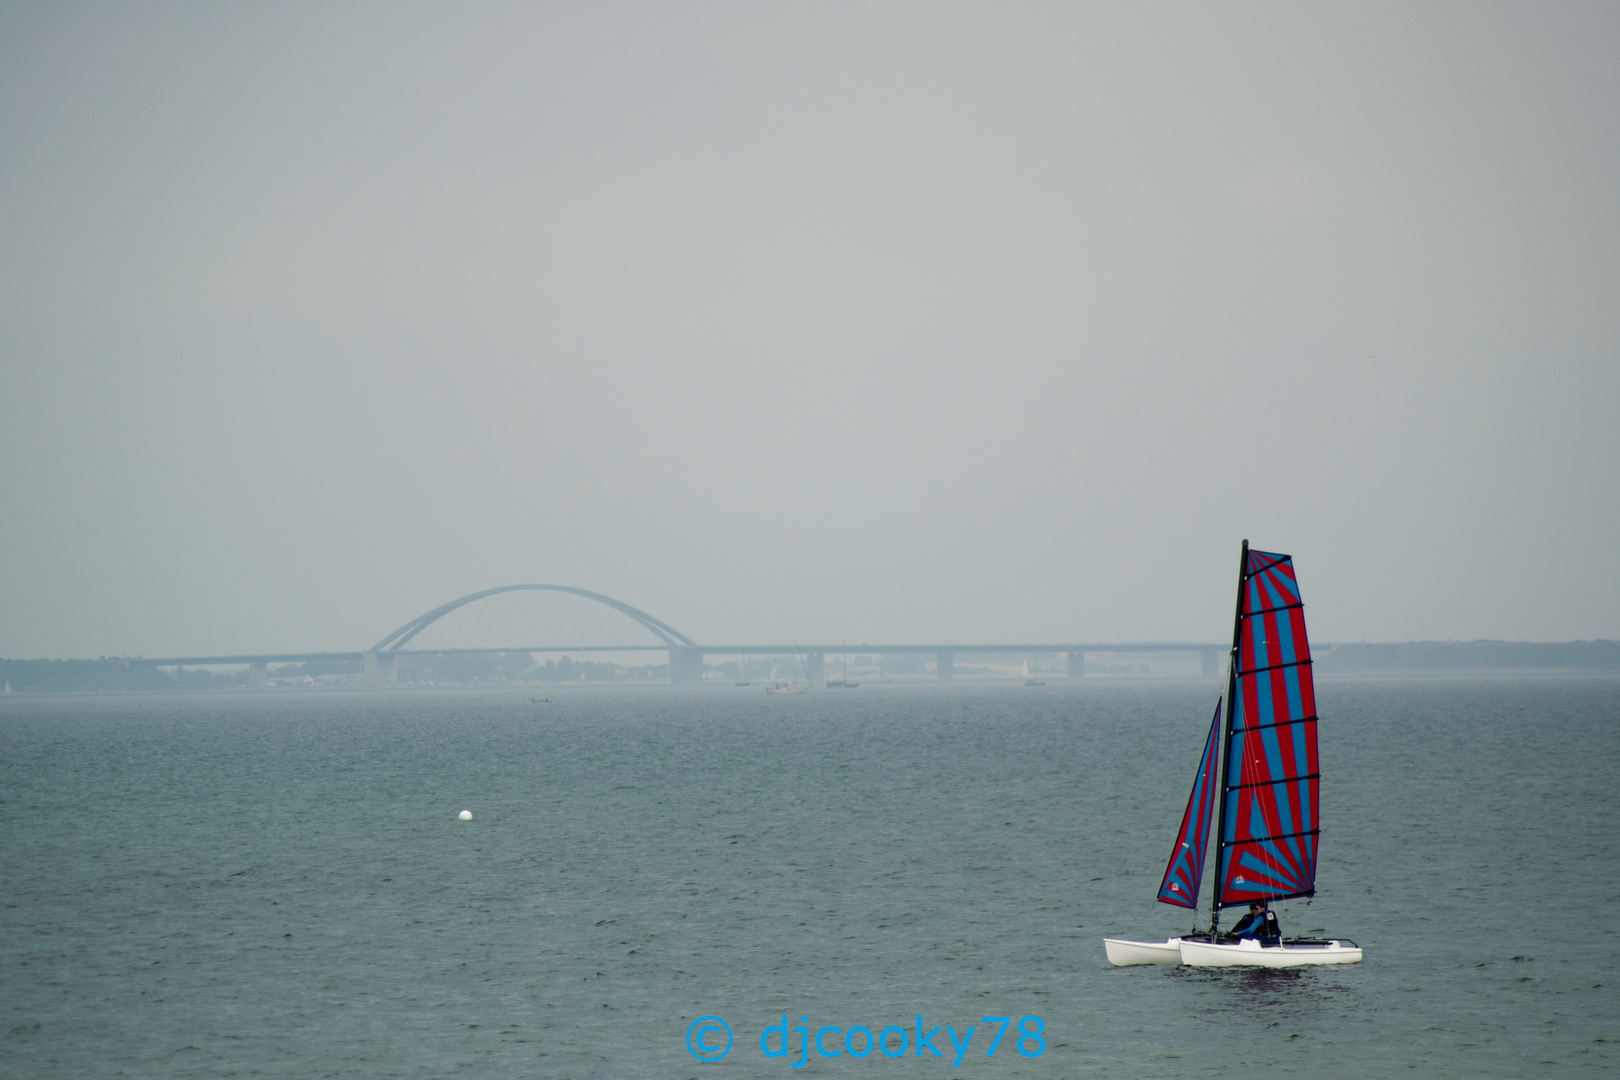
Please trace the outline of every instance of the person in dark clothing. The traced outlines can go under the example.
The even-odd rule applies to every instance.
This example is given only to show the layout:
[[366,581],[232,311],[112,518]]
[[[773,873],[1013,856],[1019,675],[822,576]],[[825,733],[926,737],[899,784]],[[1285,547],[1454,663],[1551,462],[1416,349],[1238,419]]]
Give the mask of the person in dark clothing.
[[1281,938],[1280,925],[1274,913],[1269,911],[1267,903],[1263,901],[1254,901],[1250,905],[1248,914],[1243,917],[1233,927],[1229,934],[1238,939],[1251,938],[1258,940],[1262,945],[1279,943]]

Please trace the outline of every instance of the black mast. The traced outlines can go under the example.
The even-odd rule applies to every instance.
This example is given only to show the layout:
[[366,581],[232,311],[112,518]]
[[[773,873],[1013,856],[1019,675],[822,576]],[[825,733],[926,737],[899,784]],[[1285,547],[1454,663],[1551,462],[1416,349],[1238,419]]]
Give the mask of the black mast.
[[1214,841],[1216,850],[1215,875],[1212,892],[1211,935],[1218,933],[1218,920],[1222,905],[1223,840],[1230,766],[1229,762],[1233,729],[1233,717],[1236,711],[1237,668],[1242,625],[1244,591],[1248,578],[1248,542],[1245,538],[1242,543],[1233,639],[1229,660],[1229,678],[1221,746],[1218,763],[1220,776],[1219,813]]

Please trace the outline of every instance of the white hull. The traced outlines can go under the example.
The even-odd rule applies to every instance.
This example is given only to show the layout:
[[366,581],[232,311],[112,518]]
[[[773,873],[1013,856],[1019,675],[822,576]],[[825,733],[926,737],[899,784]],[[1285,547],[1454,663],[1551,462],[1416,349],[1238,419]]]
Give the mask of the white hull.
[[1179,952],[1181,963],[1199,967],[1238,966],[1258,966],[1278,968],[1320,964],[1345,964],[1359,962],[1362,958],[1362,949],[1333,940],[1325,945],[1305,945],[1264,947],[1254,940],[1245,940],[1231,944],[1179,940]]
[[1164,942],[1144,942],[1104,938],[1105,946],[1109,963],[1116,966],[1125,966],[1147,964],[1178,964],[1182,962],[1179,947],[1181,939],[1171,938]]

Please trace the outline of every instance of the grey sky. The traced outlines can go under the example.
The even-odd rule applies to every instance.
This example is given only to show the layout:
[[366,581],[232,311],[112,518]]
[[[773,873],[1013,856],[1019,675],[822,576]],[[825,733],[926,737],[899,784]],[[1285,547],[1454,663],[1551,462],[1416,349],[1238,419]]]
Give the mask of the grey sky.
[[0,657],[360,648],[427,608],[472,590],[524,580],[571,584],[620,597],[703,639],[1221,639],[1228,635],[1238,541],[1294,553],[1318,639],[1620,637],[1620,423],[1620,7],[1613,4],[1358,4],[0,5]]

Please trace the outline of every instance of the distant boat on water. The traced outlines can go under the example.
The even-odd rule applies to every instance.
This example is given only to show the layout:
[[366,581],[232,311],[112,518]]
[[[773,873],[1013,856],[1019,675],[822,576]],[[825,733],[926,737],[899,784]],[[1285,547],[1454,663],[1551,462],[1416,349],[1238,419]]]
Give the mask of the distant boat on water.
[[766,688],[766,694],[797,694],[809,692],[810,688],[808,681],[798,678],[798,658],[796,652],[793,657],[793,674],[790,680],[776,680],[777,665],[773,664],[772,675],[772,681]]
[[840,665],[840,678],[826,680],[825,686],[830,689],[853,689],[860,685],[859,681],[850,681],[847,676],[847,658],[841,656]]
[[1039,687],[1045,685],[1045,681],[1040,679],[1031,677],[1028,663],[1026,658],[1023,663],[1024,686]]

